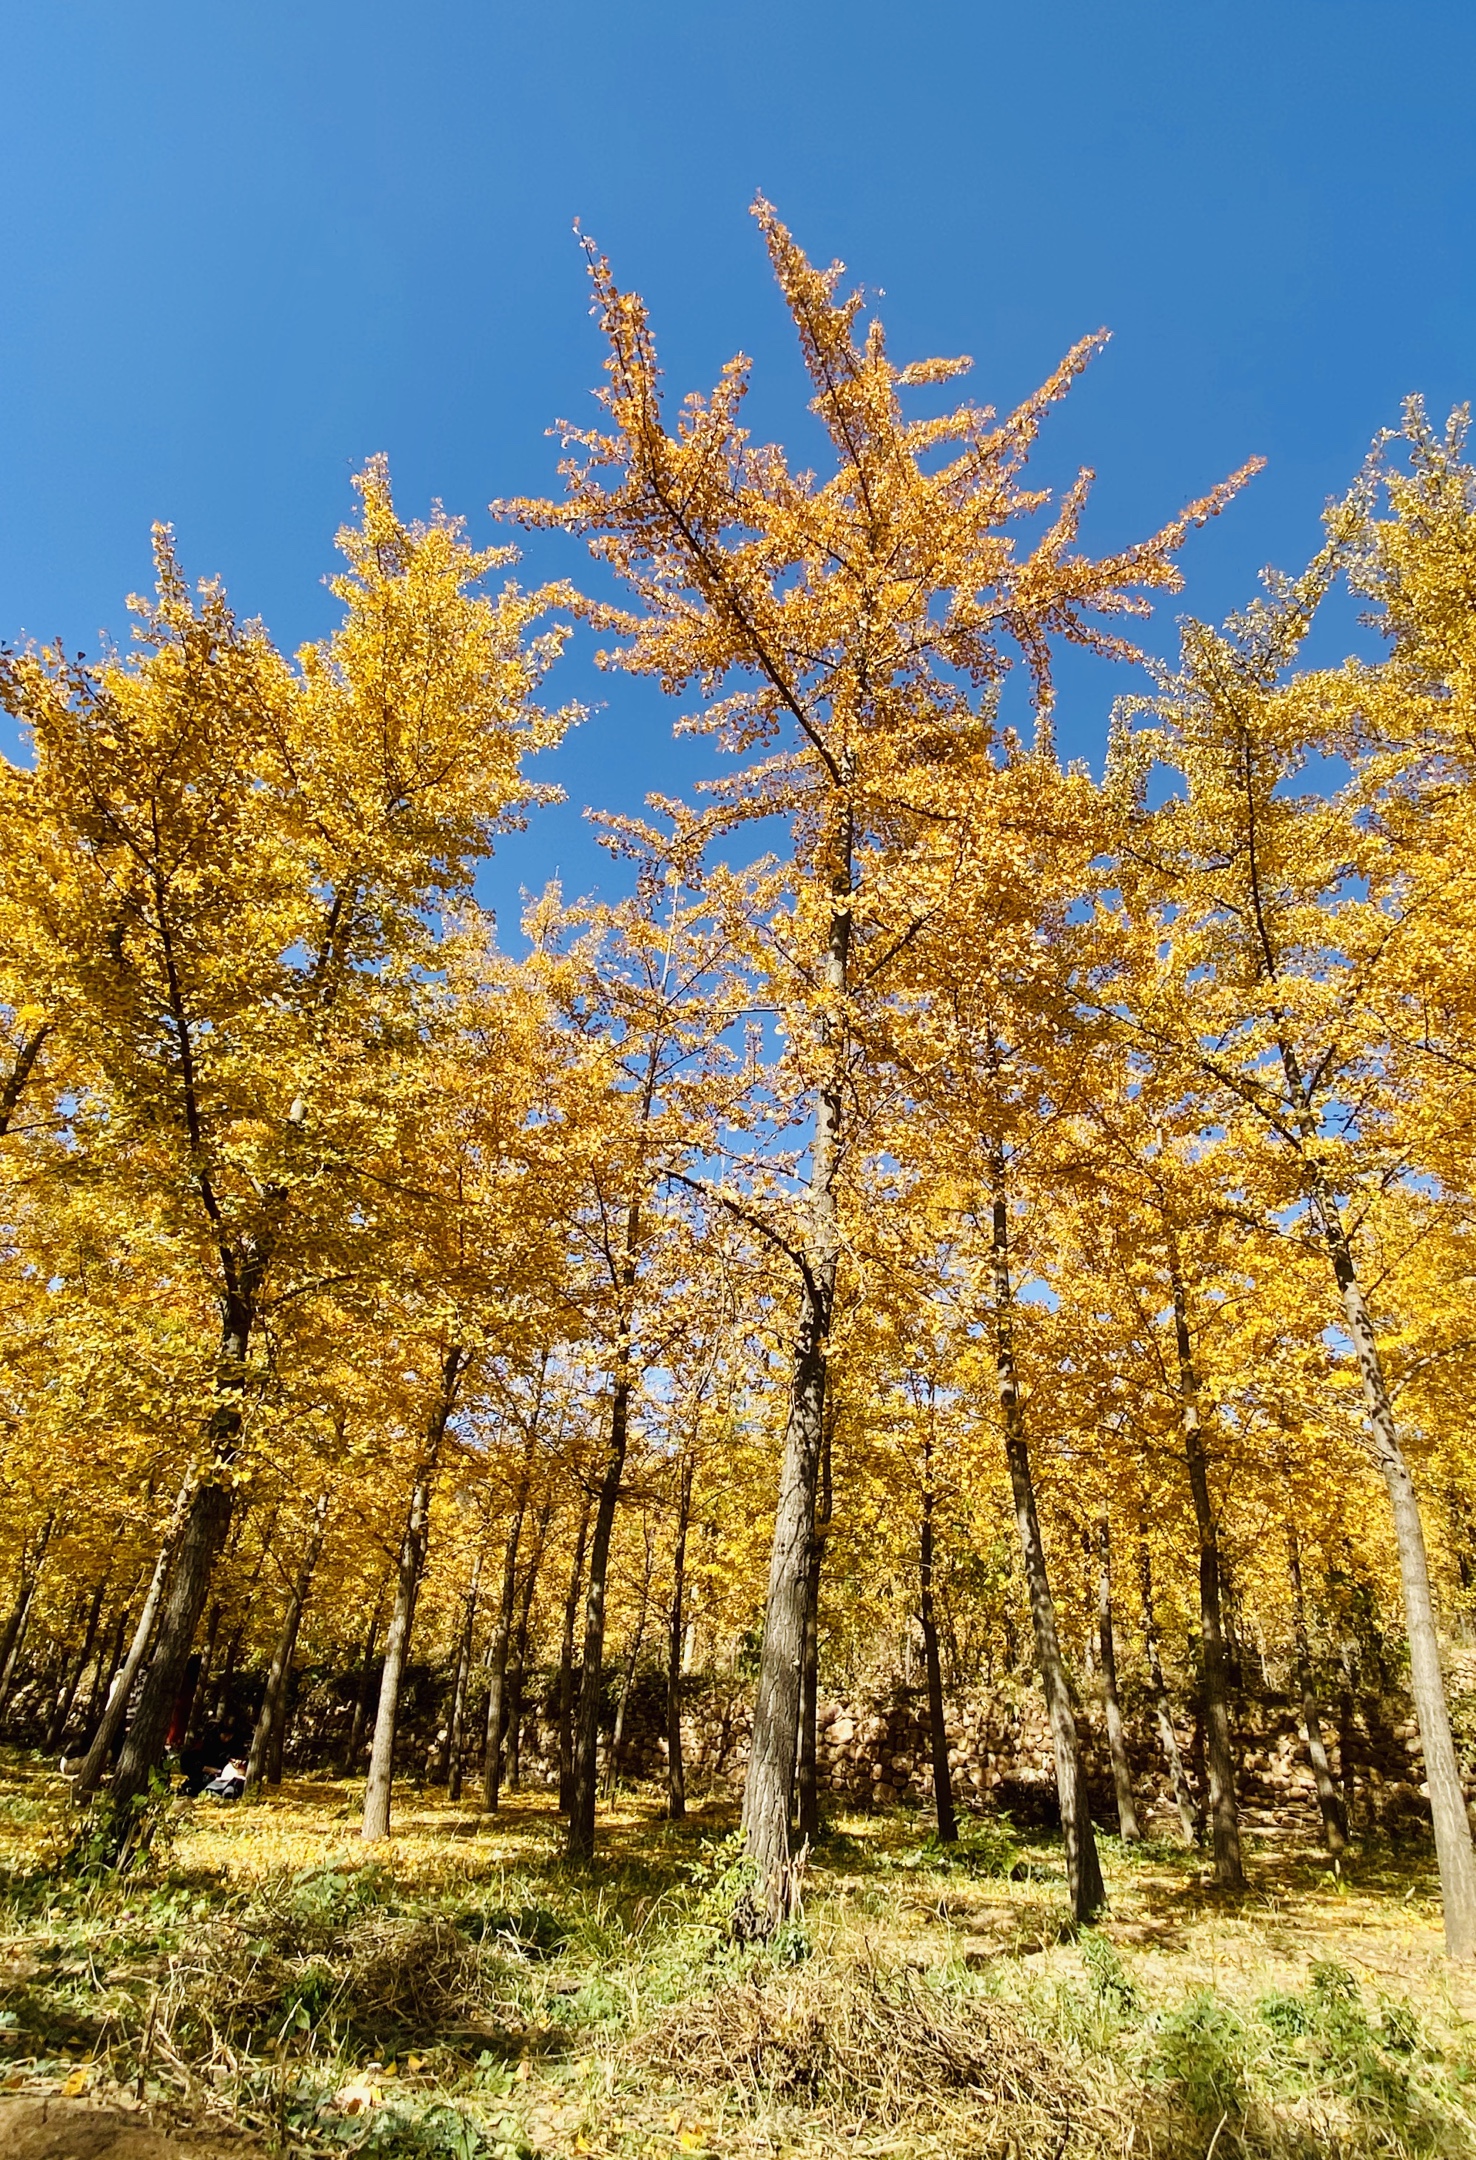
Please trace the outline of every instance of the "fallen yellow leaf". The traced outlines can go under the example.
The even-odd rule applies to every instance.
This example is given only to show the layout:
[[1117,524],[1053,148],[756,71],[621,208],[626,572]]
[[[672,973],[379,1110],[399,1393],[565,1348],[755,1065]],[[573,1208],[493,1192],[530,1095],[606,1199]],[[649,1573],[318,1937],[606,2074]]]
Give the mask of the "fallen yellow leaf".
[[80,2067],[72,2072],[66,2080],[62,2088],[63,2095],[67,2097],[75,2097],[86,2091],[89,2081],[89,2070],[85,2067]]

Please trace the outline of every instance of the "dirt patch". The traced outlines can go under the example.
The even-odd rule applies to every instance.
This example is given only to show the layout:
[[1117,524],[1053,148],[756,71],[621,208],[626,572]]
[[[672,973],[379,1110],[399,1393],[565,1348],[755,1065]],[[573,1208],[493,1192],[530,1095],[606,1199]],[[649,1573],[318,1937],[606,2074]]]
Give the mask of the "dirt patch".
[[145,2109],[134,2111],[81,2099],[19,2097],[0,2100],[0,2150],[8,2160],[251,2160],[262,2148],[245,2139],[198,2136],[153,2126]]

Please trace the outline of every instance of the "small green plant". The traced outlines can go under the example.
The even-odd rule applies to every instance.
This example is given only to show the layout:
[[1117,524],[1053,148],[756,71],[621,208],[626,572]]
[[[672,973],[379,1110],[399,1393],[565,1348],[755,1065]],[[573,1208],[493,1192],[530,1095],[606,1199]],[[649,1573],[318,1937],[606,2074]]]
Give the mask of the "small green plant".
[[1234,2123],[1244,2114],[1247,2103],[1247,2034],[1239,2016],[1209,1988],[1192,1993],[1181,2006],[1157,2018],[1150,2074],[1169,2084],[1182,2107],[1199,2122],[1213,2122],[1222,2117]]
[[1080,1950],[1085,1970],[1098,2001],[1118,2019],[1126,2021],[1141,2009],[1140,1998],[1114,1945],[1099,1933],[1083,1932],[1080,1941]]

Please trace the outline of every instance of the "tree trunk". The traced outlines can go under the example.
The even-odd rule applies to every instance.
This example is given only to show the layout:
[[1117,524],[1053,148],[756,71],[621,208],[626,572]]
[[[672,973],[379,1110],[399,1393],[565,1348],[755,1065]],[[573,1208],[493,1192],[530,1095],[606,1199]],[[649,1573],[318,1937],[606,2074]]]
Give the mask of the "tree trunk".
[[1155,1619],[1150,1555],[1146,1540],[1138,1546],[1139,1583],[1144,1620],[1145,1650],[1157,1724],[1170,1776],[1171,1785],[1186,1846],[1193,1847],[1202,1840],[1195,1804],[1178,1746],[1161,1660]]
[[58,1748],[64,1735],[76,1695],[95,1644],[108,1579],[106,1573],[98,1582],[90,1602],[81,1648],[70,1672],[70,1678],[59,1692],[52,1719],[43,1740],[43,1753],[50,1754]]
[[[586,1861],[593,1857],[598,1774],[598,1744],[609,1551],[626,1454],[632,1377],[628,1335],[624,1333],[616,1361],[606,1462],[599,1490],[589,1554],[582,1664],[574,1738],[571,1794],[566,1846],[569,1858]],[[627,1239],[627,1252],[634,1251],[634,1234]]]
[[582,1506],[575,1551],[566,1598],[561,1643],[559,1677],[559,1812],[566,1815],[571,1811],[573,1797],[574,1731],[574,1706],[575,1698],[573,1653],[578,1610],[583,1578],[583,1570],[593,1503],[587,1491]]
[[834,1389],[826,1388],[819,1488],[806,1593],[797,1789],[797,1832],[802,1845],[813,1843],[819,1832],[818,1738],[818,1634],[820,1586],[833,1515],[832,1441],[835,1407]]
[[1100,1914],[1106,1902],[1065,1662],[1060,1647],[1036,1502],[1013,1349],[1013,1294],[1009,1268],[1008,1209],[1002,1148],[991,1150],[995,1346],[999,1398],[1005,1431],[1006,1451],[1036,1647],[1052,1736],[1069,1887],[1075,1918],[1083,1924]]
[[690,1516],[695,1460],[689,1451],[683,1458],[679,1475],[677,1524],[673,1557],[673,1588],[669,1615],[666,1712],[668,1770],[668,1817],[673,1821],[685,1819],[686,1799],[681,1718],[686,1543]]
[[21,1571],[17,1597],[0,1640],[0,1707],[5,1703],[19,1665],[20,1654],[28,1627],[38,1581],[55,1523],[54,1511],[42,1527],[34,1553],[28,1552],[24,1543],[22,1547]]
[[101,1709],[110,1698],[110,1693],[123,1653],[129,1606],[138,1581],[136,1576],[120,1600],[114,1619],[111,1638],[105,1655],[100,1656],[94,1673],[82,1729],[95,1732]]
[[1098,1572],[1098,1627],[1106,1725],[1119,1817],[1119,1833],[1124,1841],[1137,1842],[1142,1837],[1137,1818],[1117,1686],[1111,1564],[1110,1522],[1105,1512],[1099,1519],[1097,1528]]
[[1347,1840],[1347,1824],[1332,1775],[1324,1743],[1307,1626],[1299,1541],[1294,1520],[1289,1514],[1286,1525],[1287,1556],[1292,1593],[1294,1636],[1305,1736],[1324,1828],[1324,1839],[1329,1852],[1335,1859],[1343,1850]]
[[400,1690],[412,1632],[418,1591],[428,1548],[430,1498],[439,1455],[465,1361],[461,1346],[454,1344],[445,1351],[439,1388],[427,1430],[426,1443],[417,1471],[399,1557],[394,1606],[391,1615],[378,1700],[363,1813],[362,1838],[370,1843],[385,1838],[389,1832],[394,1750]]
[[228,1302],[218,1367],[217,1406],[210,1420],[206,1475],[194,1490],[174,1552],[152,1648],[133,1718],[120,1751],[111,1789],[116,1801],[126,1802],[143,1793],[162,1758],[163,1744],[197,1627],[207,1599],[215,1564],[230,1529],[235,1490],[220,1475],[235,1456],[243,1423],[247,1355],[256,1314],[251,1301],[237,1297]]
[[849,804],[842,807],[823,971],[826,1004],[816,1028],[817,1044],[827,1069],[816,1099],[805,1241],[788,1413],[774,1529],[743,1815],[746,1852],[756,1871],[758,1897],[771,1927],[798,1909],[799,1885],[789,1864],[789,1814],[800,1732],[801,1684],[819,1475],[824,1434],[828,1347],[840,1252],[837,1182],[843,1135],[846,1032],[844,1013],[852,935],[853,837]]
[[374,1646],[377,1639],[382,1614],[384,1590],[381,1586],[364,1640],[361,1681],[355,1699],[345,1751],[343,1773],[347,1778],[354,1775],[371,1706],[377,1695],[374,1670]]
[[527,1654],[531,1610],[552,1507],[545,1505],[540,1511],[531,1552],[525,1565],[523,1586],[513,1644],[507,1693],[506,1755],[508,1789],[516,1793],[521,1788],[521,1743],[526,1682]]
[[1412,1478],[1398,1434],[1371,1315],[1358,1278],[1341,1212],[1332,1194],[1319,1181],[1315,1197],[1359,1365],[1374,1452],[1389,1495],[1400,1566],[1413,1695],[1428,1784],[1444,1910],[1447,1955],[1464,1959],[1476,1956],[1476,1859],[1449,1719],[1422,1521]]
[[287,1692],[303,1609],[322,1545],[328,1505],[327,1489],[318,1498],[306,1546],[291,1591],[269,1670],[261,1708],[253,1736],[247,1763],[245,1795],[254,1796],[264,1778],[273,1785],[280,1783],[282,1744],[286,1719]]
[[460,1802],[463,1779],[462,1759],[465,1711],[479,1591],[484,1555],[479,1551],[476,1557],[467,1596],[463,1626],[461,1632],[444,1764],[449,1801]]
[[1238,1891],[1245,1887],[1235,1787],[1227,1669],[1222,1625],[1217,1531],[1211,1502],[1198,1399],[1199,1383],[1188,1322],[1186,1293],[1173,1235],[1165,1225],[1180,1389],[1181,1424],[1199,1548],[1199,1593],[1203,1696],[1208,1767],[1209,1809],[1215,1883],[1223,1889]]
[[606,1770],[606,1796],[613,1794],[619,1771],[619,1759],[629,1701],[634,1682],[649,1609],[649,1599],[653,1562],[651,1533],[649,1519],[645,1523],[645,1562],[641,1596],[636,1625],[624,1670]]
[[[111,1680],[103,1712],[74,1784],[74,1797],[79,1802],[91,1797],[106,1769],[121,1730],[133,1684],[147,1654],[163,1596],[172,1552],[186,1503],[183,1493],[161,1546],[127,1654]],[[125,1622],[125,1613],[119,1612],[120,1631]]]
[[929,1716],[937,1837],[942,1844],[956,1843],[958,1835],[952,1788],[939,1642],[934,1605],[935,1541],[931,1453],[931,1435],[924,1442],[924,1467],[919,1550],[919,1615],[923,1639]]
[[507,1665],[515,1614],[517,1557],[526,1505],[527,1487],[526,1477],[519,1490],[516,1507],[506,1542],[500,1602],[488,1653],[489,1686],[482,1772],[482,1806],[493,1811],[499,1806]]

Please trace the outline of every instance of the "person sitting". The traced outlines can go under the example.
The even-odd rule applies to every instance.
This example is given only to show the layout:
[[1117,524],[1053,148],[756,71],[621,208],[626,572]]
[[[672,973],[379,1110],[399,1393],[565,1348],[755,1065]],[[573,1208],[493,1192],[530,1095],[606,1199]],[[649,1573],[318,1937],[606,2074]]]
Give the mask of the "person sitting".
[[228,1721],[216,1731],[181,1749],[179,1758],[183,1779],[183,1792],[190,1797],[195,1797],[210,1789],[236,1759],[237,1743],[235,1731]]
[[239,1799],[244,1792],[246,1780],[246,1764],[233,1755],[202,1789],[205,1795],[231,1801]]

